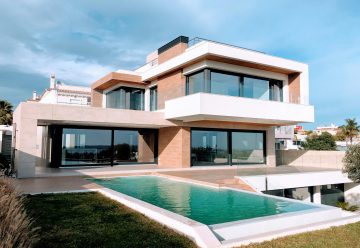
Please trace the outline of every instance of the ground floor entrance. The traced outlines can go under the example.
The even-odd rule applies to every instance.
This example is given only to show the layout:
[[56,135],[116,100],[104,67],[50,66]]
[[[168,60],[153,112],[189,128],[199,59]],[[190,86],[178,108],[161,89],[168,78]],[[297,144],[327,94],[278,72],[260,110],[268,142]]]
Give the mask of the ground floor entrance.
[[191,128],[191,166],[208,165],[228,165],[251,164],[266,164],[266,138],[265,131],[243,130],[231,130],[211,129]]
[[[246,130],[230,129],[188,128],[189,132],[178,135],[180,128],[175,130],[174,135],[169,135],[169,132],[162,132],[157,129],[121,128],[90,127],[88,126],[67,126],[53,125],[48,128],[50,140],[50,166],[54,168],[65,167],[94,166],[105,165],[158,163],[158,157],[162,158],[161,162],[169,164],[176,163],[183,163],[178,166],[186,164],[193,166],[224,165],[257,164],[266,164],[266,132],[259,130]],[[178,153],[183,154],[183,157],[178,157]],[[185,142],[188,138],[190,142]]]
[[51,167],[87,166],[100,165],[115,165],[123,163],[140,163],[144,164],[149,163],[156,163],[157,157],[157,143],[158,133],[156,129],[130,129],[108,128],[57,126],[51,126],[49,129],[51,140]]

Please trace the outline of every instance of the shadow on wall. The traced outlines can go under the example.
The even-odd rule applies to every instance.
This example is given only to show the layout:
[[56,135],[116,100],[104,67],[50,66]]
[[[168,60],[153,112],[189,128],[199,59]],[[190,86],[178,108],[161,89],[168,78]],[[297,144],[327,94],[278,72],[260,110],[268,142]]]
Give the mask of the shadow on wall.
[[47,167],[48,163],[46,159],[24,152],[20,150],[15,150],[14,153],[14,157],[13,159],[14,163],[13,167],[15,171],[18,178],[34,177],[35,175],[35,168],[38,167]]
[[277,165],[289,165],[294,166],[313,167],[317,167],[338,169],[342,169],[343,165],[342,160],[345,155],[345,151],[325,151],[303,150],[276,150],[276,157]]

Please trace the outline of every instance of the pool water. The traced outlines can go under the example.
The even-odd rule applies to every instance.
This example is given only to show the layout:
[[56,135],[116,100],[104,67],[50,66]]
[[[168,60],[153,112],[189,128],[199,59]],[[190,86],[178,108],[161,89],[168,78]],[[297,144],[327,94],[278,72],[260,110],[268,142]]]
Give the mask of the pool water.
[[273,215],[313,209],[318,207],[308,204],[298,203],[294,201],[280,199],[258,194],[254,194],[227,189],[220,189],[172,180],[156,176],[132,176],[128,177],[122,177],[107,179],[88,179],[94,182],[105,187],[130,196],[162,208],[189,218],[204,224],[210,225]]

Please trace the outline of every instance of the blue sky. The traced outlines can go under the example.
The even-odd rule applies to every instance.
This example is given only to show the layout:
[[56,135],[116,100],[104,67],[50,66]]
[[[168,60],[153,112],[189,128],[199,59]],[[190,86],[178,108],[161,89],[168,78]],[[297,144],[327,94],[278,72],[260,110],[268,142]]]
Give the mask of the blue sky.
[[22,0],[12,1],[0,0],[0,98],[7,99],[15,105],[31,96],[33,89],[42,92],[48,85],[49,74],[55,73],[58,79],[67,83],[87,86],[106,73],[118,69],[134,69],[143,64],[147,54],[180,35],[206,38],[262,51],[274,55],[309,63],[310,75],[310,103],[315,105],[316,123],[306,126],[310,128],[320,125],[333,123],[342,125],[344,118],[355,117],[360,121],[360,81],[357,77],[360,71],[360,1],[335,1],[331,0],[315,1],[274,1],[255,0],[199,1],[195,0],[181,1],[108,1]]

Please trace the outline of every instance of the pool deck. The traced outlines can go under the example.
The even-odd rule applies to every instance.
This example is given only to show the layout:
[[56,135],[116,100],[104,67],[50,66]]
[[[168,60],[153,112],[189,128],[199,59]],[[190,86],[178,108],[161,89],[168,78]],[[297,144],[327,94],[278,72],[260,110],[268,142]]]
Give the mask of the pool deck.
[[253,166],[242,167],[218,166],[195,167],[183,169],[161,169],[154,165],[122,165],[122,166],[91,168],[84,168],[38,169],[36,178],[15,179],[19,190],[25,194],[34,194],[56,192],[87,191],[101,188],[100,186],[85,179],[92,177],[109,177],[139,175],[147,175],[152,174],[201,183],[219,187],[223,186],[241,189],[251,191],[255,191],[250,186],[238,179],[233,178],[236,176],[250,176],[263,175],[286,174],[313,172],[338,171],[335,169],[308,167],[282,166],[275,167]]

